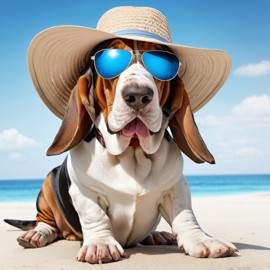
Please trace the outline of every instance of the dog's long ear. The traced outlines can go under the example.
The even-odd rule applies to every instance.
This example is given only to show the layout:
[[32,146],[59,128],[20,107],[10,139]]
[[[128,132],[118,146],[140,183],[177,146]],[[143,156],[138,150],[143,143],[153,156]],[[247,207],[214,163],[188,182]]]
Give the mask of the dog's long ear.
[[170,103],[170,109],[172,117],[169,123],[170,128],[175,141],[179,148],[183,152],[190,158],[197,163],[201,163],[206,162],[213,164],[215,163],[214,158],[208,149],[200,134],[194,119],[193,113],[192,113],[188,96],[185,90],[183,82],[179,78],[175,78],[172,82],[171,90]]
[[89,94],[91,86],[91,80],[88,75],[85,75],[80,77],[76,85],[72,91],[67,107],[67,110],[63,120],[60,128],[52,144],[47,151],[47,155],[57,155],[69,150],[80,142],[87,134],[90,130],[92,123],[95,119],[94,100],[93,96]]

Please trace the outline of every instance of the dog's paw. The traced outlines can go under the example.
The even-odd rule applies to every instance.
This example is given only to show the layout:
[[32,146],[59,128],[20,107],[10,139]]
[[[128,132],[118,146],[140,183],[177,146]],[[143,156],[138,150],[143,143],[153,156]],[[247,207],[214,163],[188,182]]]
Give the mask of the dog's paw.
[[78,253],[77,260],[83,262],[87,262],[93,264],[97,264],[106,263],[114,261],[118,261],[122,258],[120,257],[125,257],[125,253],[123,249],[119,243],[115,240],[109,240],[111,241],[107,241],[95,243],[95,241],[91,244],[83,245],[81,249],[80,249]]
[[49,225],[41,222],[38,225],[34,230],[30,230],[24,233],[17,238],[18,243],[25,248],[36,248],[45,246],[50,243],[54,241],[57,237],[58,236],[57,231],[58,230]]
[[193,257],[200,258],[219,258],[226,257],[230,256],[235,253],[238,252],[237,248],[231,243],[222,239],[210,238],[201,242],[189,244],[183,246],[185,253]]
[[35,230],[31,230],[21,235],[17,238],[18,244],[25,248],[34,248],[43,247],[47,245],[48,243],[52,242],[46,235],[40,232],[34,231]]
[[164,231],[158,232],[160,231],[155,231],[151,233],[141,242],[141,244],[146,245],[176,245],[177,243],[176,237],[172,234],[168,232]]
[[41,234],[33,230],[31,230],[21,235],[17,238],[17,243],[18,241],[19,245],[25,248],[36,248],[45,246],[47,243],[46,238]]

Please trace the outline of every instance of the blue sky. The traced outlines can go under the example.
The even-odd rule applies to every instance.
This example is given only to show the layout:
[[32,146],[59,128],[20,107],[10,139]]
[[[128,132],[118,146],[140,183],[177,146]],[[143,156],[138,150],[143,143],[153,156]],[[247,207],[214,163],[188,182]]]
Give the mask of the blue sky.
[[195,114],[196,121],[203,137],[216,160],[216,165],[196,164],[185,158],[184,172],[189,175],[198,174],[233,174],[270,173],[270,34],[270,1],[266,0],[251,1],[247,0],[238,1],[230,0],[225,1],[207,0],[202,1],[154,0],[125,0],[75,1],[71,0],[51,1],[10,0],[1,3],[0,18],[0,102],[0,179],[29,178],[43,178],[55,166],[59,165],[66,156],[46,157],[45,153],[56,133],[61,121],[47,109],[34,89],[28,72],[26,60],[27,49],[32,38],[39,32],[49,27],[59,25],[80,25],[94,28],[100,16],[110,8],[121,5],[151,6],[160,10],[168,19],[174,43],[188,46],[223,49],[229,53],[234,61],[229,79],[221,90],[205,107]]

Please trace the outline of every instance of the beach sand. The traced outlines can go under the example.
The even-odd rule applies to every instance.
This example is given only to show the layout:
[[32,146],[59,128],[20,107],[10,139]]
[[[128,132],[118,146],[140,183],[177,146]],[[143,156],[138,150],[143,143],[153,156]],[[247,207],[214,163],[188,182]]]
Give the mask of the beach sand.
[[[229,270],[235,269],[248,270],[261,270],[270,269],[270,194],[257,194],[255,195],[247,195],[223,197],[197,198],[193,199],[193,205],[194,211],[200,224],[205,231],[213,236],[224,238],[231,241],[240,249],[238,254],[228,258],[216,259],[196,259],[179,252],[177,247],[173,246],[141,246],[125,250],[129,258],[114,263],[98,265],[90,265],[86,263],[81,263],[76,261],[76,255],[80,246],[80,242],[71,242],[63,240],[58,241],[46,247],[37,249],[24,249],[17,244],[16,238],[20,233],[20,231],[2,222],[4,218],[35,219],[35,203],[4,203],[0,204],[0,234],[1,238],[0,247],[0,270],[25,269],[67,270],[76,269],[106,269],[127,270],[138,269],[157,270],[161,269],[202,270],[206,269]],[[158,229],[171,231],[166,222],[162,220]]]

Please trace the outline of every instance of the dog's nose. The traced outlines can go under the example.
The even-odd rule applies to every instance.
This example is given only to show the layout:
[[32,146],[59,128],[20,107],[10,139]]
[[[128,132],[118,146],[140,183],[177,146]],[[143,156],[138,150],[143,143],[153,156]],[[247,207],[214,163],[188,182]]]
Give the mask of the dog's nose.
[[123,92],[123,97],[127,105],[132,108],[138,111],[143,108],[152,101],[154,93],[152,89],[148,87],[134,86],[129,86],[125,88]]

